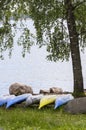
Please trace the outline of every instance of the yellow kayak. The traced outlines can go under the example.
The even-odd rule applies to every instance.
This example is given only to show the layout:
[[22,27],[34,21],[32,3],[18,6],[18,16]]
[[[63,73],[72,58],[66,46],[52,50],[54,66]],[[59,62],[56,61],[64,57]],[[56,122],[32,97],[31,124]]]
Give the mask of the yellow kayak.
[[57,97],[57,95],[46,95],[48,96],[43,96],[45,97],[41,98],[39,106],[39,109],[46,105],[50,104],[54,102],[55,102],[55,101]]

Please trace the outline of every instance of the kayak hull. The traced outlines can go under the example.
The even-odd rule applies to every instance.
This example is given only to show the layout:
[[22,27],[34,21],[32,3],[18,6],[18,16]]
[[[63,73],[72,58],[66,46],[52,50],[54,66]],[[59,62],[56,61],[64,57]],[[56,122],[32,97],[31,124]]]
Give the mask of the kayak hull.
[[23,95],[15,96],[15,98],[13,99],[8,100],[6,107],[7,108],[8,108],[17,103],[20,103],[26,100],[31,94],[21,94]]
[[55,102],[57,96],[55,95],[47,95],[49,96],[45,96],[40,100],[39,109],[40,109],[45,106],[47,105]]

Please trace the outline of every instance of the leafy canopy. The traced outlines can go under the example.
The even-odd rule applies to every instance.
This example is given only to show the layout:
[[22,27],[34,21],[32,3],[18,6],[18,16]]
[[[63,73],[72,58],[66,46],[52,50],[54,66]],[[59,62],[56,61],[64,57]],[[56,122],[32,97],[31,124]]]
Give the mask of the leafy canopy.
[[[15,36],[12,31],[17,29],[17,21],[19,20],[21,21],[22,35],[19,40],[18,43],[18,45],[22,45],[23,47],[23,56],[25,55],[26,51],[28,51],[30,50],[30,46],[34,44],[33,43],[32,40],[33,36],[30,31],[26,25],[25,24],[24,26],[22,21],[27,19],[28,17],[32,19],[34,22],[34,26],[36,30],[36,36],[37,42],[36,44],[40,47],[44,45],[45,45],[47,50],[49,53],[50,54],[46,57],[50,60],[52,60],[56,61],[59,59],[65,60],[64,59],[68,60],[70,53],[70,43],[69,36],[66,19],[66,12],[64,4],[64,0],[19,0],[14,0],[16,1],[10,0],[0,0],[0,23],[1,21],[0,28],[0,50],[1,58],[3,55],[3,51],[5,51],[8,49],[10,53],[8,54],[11,54],[13,47],[13,37]],[[83,49],[86,45],[86,4],[85,0],[72,0],[72,5],[73,3],[75,17],[76,23],[77,32],[78,32],[79,43],[82,47]],[[14,21],[13,23],[9,22],[11,21],[12,18]]]

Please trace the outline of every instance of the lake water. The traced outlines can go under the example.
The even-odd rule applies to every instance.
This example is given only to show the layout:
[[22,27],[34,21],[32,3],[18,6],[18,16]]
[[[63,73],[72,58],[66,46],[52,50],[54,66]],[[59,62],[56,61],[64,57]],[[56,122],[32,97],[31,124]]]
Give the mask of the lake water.
[[[24,58],[22,58],[21,51],[22,51],[21,48],[20,48],[15,45],[13,52],[11,59],[9,59],[8,55],[7,57],[7,53],[5,53],[5,60],[0,60],[0,95],[7,94],[9,93],[9,86],[13,83],[17,82],[25,84],[31,86],[34,92],[38,93],[40,90],[41,89],[48,89],[51,87],[59,87],[63,89],[63,91],[73,91],[73,82],[72,65],[71,60],[70,58],[69,62],[51,62],[46,60],[46,57],[47,53],[44,47],[40,49],[36,46],[34,46],[31,48],[31,52],[30,54],[26,54],[26,57]],[[86,53],[82,54],[81,52],[82,67],[83,71],[84,83],[85,89],[86,87]],[[15,39],[15,43],[16,45],[16,37]],[[32,29],[32,26],[31,27]]]

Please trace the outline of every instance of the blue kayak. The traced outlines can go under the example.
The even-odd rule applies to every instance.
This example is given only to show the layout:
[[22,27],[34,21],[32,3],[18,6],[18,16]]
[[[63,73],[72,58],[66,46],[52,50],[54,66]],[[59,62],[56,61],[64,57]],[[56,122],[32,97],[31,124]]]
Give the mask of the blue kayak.
[[16,96],[14,95],[8,95],[4,96],[4,95],[0,97],[0,106],[2,106],[7,103],[7,101],[14,98]]
[[8,108],[13,105],[17,103],[20,103],[26,100],[31,94],[21,94],[23,95],[15,96],[15,98],[13,99],[8,100],[6,107],[7,108]]
[[54,109],[55,109],[64,104],[73,99],[75,98],[70,94],[68,94],[66,95],[57,96],[56,100],[55,101],[55,105]]

